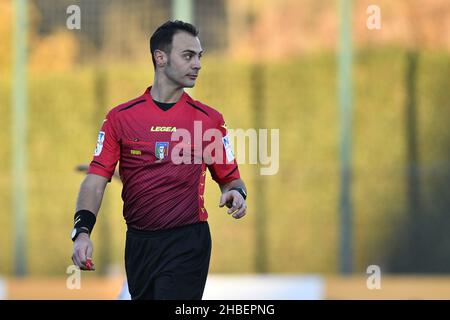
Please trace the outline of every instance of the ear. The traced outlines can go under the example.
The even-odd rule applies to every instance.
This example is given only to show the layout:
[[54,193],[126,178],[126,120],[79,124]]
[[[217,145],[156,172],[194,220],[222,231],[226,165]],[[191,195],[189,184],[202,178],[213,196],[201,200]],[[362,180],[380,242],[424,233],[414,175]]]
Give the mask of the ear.
[[167,57],[166,53],[158,49],[154,51],[154,56],[157,67],[163,67],[166,65],[167,61]]

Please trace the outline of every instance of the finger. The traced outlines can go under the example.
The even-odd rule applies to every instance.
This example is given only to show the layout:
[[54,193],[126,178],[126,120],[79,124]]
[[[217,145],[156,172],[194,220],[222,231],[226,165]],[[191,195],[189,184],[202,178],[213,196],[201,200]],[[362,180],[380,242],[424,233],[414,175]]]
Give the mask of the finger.
[[81,248],[80,248],[78,249],[77,250],[77,255],[80,262],[82,266],[85,266],[86,258],[86,251]]
[[92,245],[88,245],[86,249],[86,257],[87,259],[91,259],[92,260],[93,251],[93,247]]
[[229,192],[225,192],[227,193],[222,194],[221,199],[219,205],[219,207],[223,207],[225,204],[228,208],[229,207],[231,206],[231,202],[233,199],[233,194]]
[[234,219],[239,219],[245,216],[246,214],[246,212],[247,206],[244,204],[239,211],[232,215]]
[[76,266],[80,268],[82,267],[82,265],[76,253],[75,252],[72,256],[72,260],[75,265]]
[[219,206],[220,207],[222,207],[226,204],[227,200],[226,194],[222,194],[220,199]]
[[229,215],[230,214],[241,208],[243,203],[239,198],[235,197],[233,200],[231,207],[228,211]]
[[[86,267],[86,263],[83,263],[81,260],[79,256],[79,252],[73,256],[72,259],[72,260],[76,266],[80,268],[82,270],[90,270]],[[96,268],[92,269],[95,270],[95,269]]]
[[238,219],[244,216],[246,211],[246,207],[247,208],[245,201],[240,208],[235,213],[234,212],[232,216],[237,219]]
[[77,261],[75,259],[74,255],[71,256],[72,261],[75,266],[78,266]]
[[241,208],[242,205],[245,201],[240,194],[236,191],[232,191],[230,194],[231,194],[230,200],[232,200],[233,201],[229,203],[228,208],[231,208],[228,211],[229,214],[234,212],[238,209]]

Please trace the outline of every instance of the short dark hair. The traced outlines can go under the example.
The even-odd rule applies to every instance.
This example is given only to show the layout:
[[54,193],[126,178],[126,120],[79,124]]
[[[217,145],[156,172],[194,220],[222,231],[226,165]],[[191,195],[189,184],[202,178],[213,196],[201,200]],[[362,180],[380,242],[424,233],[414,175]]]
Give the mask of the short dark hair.
[[169,54],[172,48],[172,42],[174,34],[180,31],[184,31],[196,37],[199,32],[197,28],[193,25],[179,20],[173,21],[168,21],[156,29],[150,39],[150,50],[154,67],[156,68],[156,63],[154,58],[154,54],[155,50],[161,50]]

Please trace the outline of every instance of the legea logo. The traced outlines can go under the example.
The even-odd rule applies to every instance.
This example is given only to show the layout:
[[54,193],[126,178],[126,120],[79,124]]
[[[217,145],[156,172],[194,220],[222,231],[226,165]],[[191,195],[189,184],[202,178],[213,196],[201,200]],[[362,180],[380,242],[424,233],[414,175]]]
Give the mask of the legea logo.
[[166,126],[152,126],[150,130],[152,132],[176,132],[177,128],[176,127]]

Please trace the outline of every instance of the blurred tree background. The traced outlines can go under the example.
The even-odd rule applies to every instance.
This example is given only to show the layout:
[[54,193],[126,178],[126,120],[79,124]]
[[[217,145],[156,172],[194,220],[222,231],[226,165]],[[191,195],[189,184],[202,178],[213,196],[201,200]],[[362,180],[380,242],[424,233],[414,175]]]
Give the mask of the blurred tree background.
[[[286,273],[335,273],[338,269],[339,122],[336,89],[336,53],[338,34],[337,2],[330,0],[223,0],[217,1],[195,0],[193,17],[206,53],[197,85],[191,92],[193,97],[220,110],[231,128],[254,128],[256,109],[264,112],[262,128],[280,129],[280,170],[275,176],[258,176],[258,165],[241,164],[241,173],[249,188],[249,210],[245,220],[235,221],[218,208],[219,190],[212,180],[208,181],[206,200],[213,237],[211,272],[249,273],[261,271],[255,261],[261,250],[265,251],[264,271]],[[353,4],[354,75],[353,154],[354,268],[361,273],[371,264],[379,265],[386,272],[449,273],[450,269],[450,131],[448,124],[450,116],[450,3],[445,0],[377,0],[382,16],[382,29],[369,31],[366,27],[368,0],[355,0]],[[154,74],[147,41],[155,28],[171,17],[171,2],[162,0],[95,0],[29,0],[28,96],[28,165],[27,242],[28,272],[33,275],[62,275],[71,261],[72,242],[69,238],[76,197],[83,175],[74,170],[77,164],[90,162],[103,116],[109,109],[142,93],[151,83]],[[4,227],[0,237],[0,274],[13,274],[13,238],[11,196],[11,128],[12,0],[0,0],[0,157],[0,224]],[[114,180],[108,187],[94,234],[94,258],[100,274],[123,271],[125,224],[121,214],[120,183]],[[74,4],[81,8],[81,30],[66,29],[67,7]],[[267,215],[264,245],[254,232],[260,213],[254,208],[264,208]],[[264,196],[253,193],[262,182]]]

